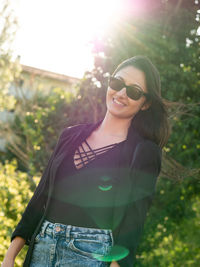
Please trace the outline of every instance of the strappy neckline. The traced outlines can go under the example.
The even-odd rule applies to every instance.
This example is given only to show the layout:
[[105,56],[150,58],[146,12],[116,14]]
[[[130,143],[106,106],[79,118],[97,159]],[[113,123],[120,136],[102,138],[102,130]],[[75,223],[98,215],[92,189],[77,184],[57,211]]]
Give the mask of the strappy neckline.
[[[76,148],[75,153],[73,157],[73,162],[76,169],[77,170],[81,169],[91,162],[97,158],[97,155],[99,158],[99,155],[104,154],[111,149],[122,143],[126,141],[127,140],[120,141],[122,142],[115,143],[98,148],[94,149],[93,150],[85,138],[85,140]],[[85,150],[83,146],[84,142],[86,144],[89,149],[88,151]],[[81,160],[80,162],[76,164],[75,161],[77,160]],[[79,168],[77,167],[81,165],[83,166]],[[82,151],[81,152],[79,147],[81,147]],[[74,157],[77,155],[78,155],[78,157]],[[76,152],[77,150],[77,154]]]

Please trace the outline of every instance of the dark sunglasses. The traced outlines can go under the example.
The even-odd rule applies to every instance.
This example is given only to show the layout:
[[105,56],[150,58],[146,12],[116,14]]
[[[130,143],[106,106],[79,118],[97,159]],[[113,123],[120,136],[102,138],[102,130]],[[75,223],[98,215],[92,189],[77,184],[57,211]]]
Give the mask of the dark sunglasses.
[[143,92],[143,91],[140,87],[136,85],[128,86],[121,80],[112,76],[108,78],[108,86],[112,89],[118,91],[125,87],[126,89],[126,93],[128,97],[134,100],[139,100],[143,95],[147,97],[148,99],[149,95],[150,94]]

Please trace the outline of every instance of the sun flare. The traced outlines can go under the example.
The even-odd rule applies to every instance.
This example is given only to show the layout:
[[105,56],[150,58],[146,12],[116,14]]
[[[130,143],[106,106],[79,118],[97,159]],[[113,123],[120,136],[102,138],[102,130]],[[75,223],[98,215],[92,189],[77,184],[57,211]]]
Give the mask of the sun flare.
[[110,30],[112,26],[120,17],[122,6],[122,0],[83,0],[50,0],[20,0],[20,6],[17,10],[20,29],[19,27],[15,44],[15,55],[21,55],[21,64],[29,65],[73,76],[81,77],[86,69],[91,69],[93,64],[90,41],[96,37],[100,37],[105,33]]

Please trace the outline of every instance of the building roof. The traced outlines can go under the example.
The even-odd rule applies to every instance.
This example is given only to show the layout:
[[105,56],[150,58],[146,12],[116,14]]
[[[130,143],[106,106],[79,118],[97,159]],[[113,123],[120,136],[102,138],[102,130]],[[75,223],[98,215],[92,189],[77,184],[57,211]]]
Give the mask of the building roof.
[[64,82],[71,83],[75,83],[79,81],[80,81],[80,79],[75,77],[69,76],[62,74],[57,73],[33,67],[21,64],[20,64],[23,72],[27,72],[34,75],[38,75],[40,76],[49,78],[57,80]]

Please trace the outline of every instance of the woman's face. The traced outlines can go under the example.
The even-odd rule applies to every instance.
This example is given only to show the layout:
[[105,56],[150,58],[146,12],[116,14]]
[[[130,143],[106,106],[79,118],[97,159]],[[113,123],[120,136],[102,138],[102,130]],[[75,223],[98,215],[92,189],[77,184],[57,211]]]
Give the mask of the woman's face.
[[[144,110],[148,108],[150,106],[146,103],[146,98],[147,97],[143,96],[138,100],[134,100],[128,97],[126,93],[126,89],[125,87],[120,90],[121,91],[116,91],[109,87],[108,86],[106,98],[107,112],[110,112],[113,116],[117,116],[121,118],[128,118],[132,119],[139,110]],[[145,74],[143,72],[136,68],[132,66],[127,66],[116,73],[114,77],[118,78],[123,80],[126,85],[129,86],[135,84],[139,86],[143,91],[147,93]]]

